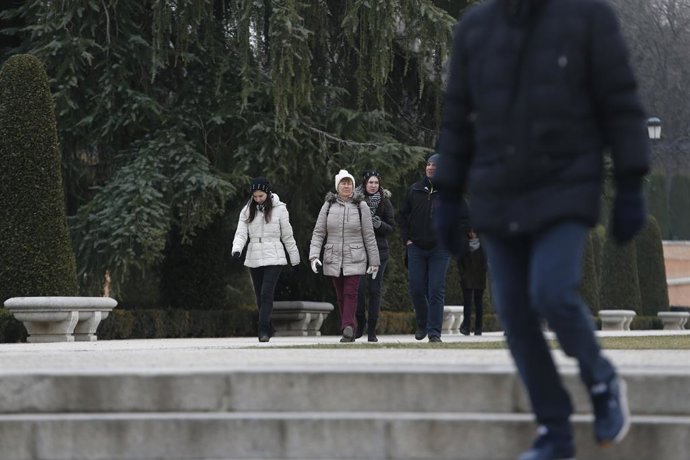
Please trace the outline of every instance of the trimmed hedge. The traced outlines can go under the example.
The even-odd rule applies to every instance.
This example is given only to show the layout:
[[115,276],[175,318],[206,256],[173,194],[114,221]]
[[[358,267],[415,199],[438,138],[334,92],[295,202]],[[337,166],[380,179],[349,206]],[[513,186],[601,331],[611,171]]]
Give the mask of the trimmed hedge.
[[682,174],[675,174],[672,180],[669,201],[670,234],[673,239],[684,240],[690,239],[690,177]]
[[635,239],[639,284],[641,299],[641,307],[640,314],[654,316],[660,311],[666,311],[669,306],[669,301],[661,232],[656,220],[653,216],[649,215],[646,226]]
[[584,301],[595,316],[599,309],[599,279],[596,265],[597,261],[595,255],[596,248],[598,248],[597,239],[597,235],[593,231],[589,233],[583,256],[582,281],[580,288],[580,292]]
[[10,297],[23,296],[72,296],[78,293],[75,259],[71,246],[66,218],[61,172],[61,164],[53,102],[46,73],[40,61],[32,55],[15,55],[7,60],[0,71],[0,256],[0,303]]
[[635,244],[631,242],[624,245],[620,245],[612,239],[607,239],[603,250],[602,271],[600,289],[600,309],[624,309],[633,310],[640,313],[641,301],[638,277],[636,249]]
[[645,193],[649,211],[656,219],[663,237],[668,237],[670,233],[669,230],[669,213],[667,196],[666,181],[665,175],[656,171],[648,177],[650,178],[645,182]]

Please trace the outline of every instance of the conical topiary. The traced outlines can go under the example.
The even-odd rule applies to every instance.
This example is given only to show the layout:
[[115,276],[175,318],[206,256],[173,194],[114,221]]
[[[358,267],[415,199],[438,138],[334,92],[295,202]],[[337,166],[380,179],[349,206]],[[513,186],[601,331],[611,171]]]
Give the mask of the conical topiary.
[[675,174],[673,178],[671,185],[669,200],[669,210],[670,234],[673,239],[686,240],[690,239],[690,177],[683,174]]
[[655,172],[649,176],[649,180],[645,184],[645,190],[646,200],[648,204],[649,213],[655,217],[663,238],[669,237],[669,221],[668,202],[665,175],[659,172]]
[[74,254],[71,247],[66,219],[54,106],[46,73],[40,61],[32,55],[15,55],[7,60],[0,71],[0,302],[14,296],[78,295]]
[[668,291],[664,260],[663,247],[660,229],[655,218],[649,214],[646,226],[635,239],[639,283],[641,298],[641,314],[648,316],[656,316],[658,312],[668,310],[669,304]]
[[641,303],[635,245],[632,241],[622,246],[610,238],[605,241],[602,257],[602,271],[600,289],[600,309],[616,309],[633,310],[639,313]]

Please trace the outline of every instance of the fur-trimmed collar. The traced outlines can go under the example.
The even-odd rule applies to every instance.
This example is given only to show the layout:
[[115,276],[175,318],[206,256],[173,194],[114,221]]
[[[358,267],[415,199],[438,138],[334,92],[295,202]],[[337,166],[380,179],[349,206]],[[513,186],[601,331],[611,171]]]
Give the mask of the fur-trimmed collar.
[[[364,200],[364,196],[361,192],[355,191],[352,198],[352,202],[357,205]],[[332,192],[328,192],[325,197],[325,202],[333,203],[337,201],[338,200],[338,196],[336,193]]]

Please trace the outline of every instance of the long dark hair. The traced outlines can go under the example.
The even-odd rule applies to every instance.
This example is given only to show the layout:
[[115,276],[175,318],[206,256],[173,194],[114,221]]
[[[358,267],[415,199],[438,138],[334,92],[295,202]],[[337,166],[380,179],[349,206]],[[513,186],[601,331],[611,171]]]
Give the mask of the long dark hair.
[[[262,205],[263,207],[264,218],[266,223],[270,223],[272,212],[273,207],[272,198],[272,193],[268,193],[266,199]],[[256,216],[258,209],[258,204],[253,198],[253,194],[251,194],[247,205],[249,209],[249,215],[246,221],[248,223],[252,222]]]

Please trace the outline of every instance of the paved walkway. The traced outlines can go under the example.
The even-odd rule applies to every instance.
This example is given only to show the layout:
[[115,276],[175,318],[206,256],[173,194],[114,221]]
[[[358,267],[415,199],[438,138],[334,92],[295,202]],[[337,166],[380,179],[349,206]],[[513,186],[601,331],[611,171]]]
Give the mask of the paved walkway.
[[[504,370],[513,363],[506,349],[448,349],[415,341],[411,335],[382,335],[378,344],[368,344],[363,338],[353,344],[340,344],[337,336],[309,337],[275,337],[268,343],[259,343],[255,337],[234,338],[119,340],[107,341],[41,344],[0,344],[0,374],[33,373],[164,372],[192,372],[255,369],[324,369],[345,368],[353,371],[414,369],[419,370]],[[605,350],[622,371],[636,372],[664,372],[690,374],[690,350]],[[600,332],[600,336],[640,336],[679,335],[690,341],[690,330],[674,332],[660,331]],[[481,337],[443,336],[445,343],[504,341],[502,333],[486,333]],[[559,351],[553,351],[562,369],[575,372],[575,363]],[[421,347],[394,347],[392,344],[421,343]]]

